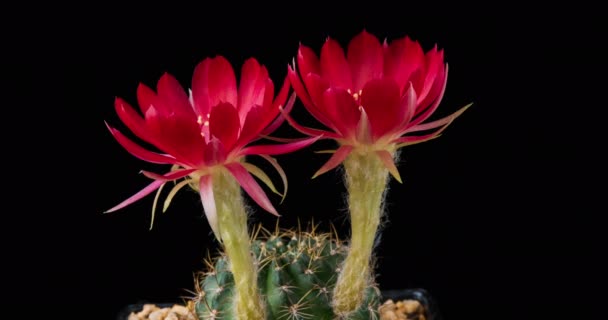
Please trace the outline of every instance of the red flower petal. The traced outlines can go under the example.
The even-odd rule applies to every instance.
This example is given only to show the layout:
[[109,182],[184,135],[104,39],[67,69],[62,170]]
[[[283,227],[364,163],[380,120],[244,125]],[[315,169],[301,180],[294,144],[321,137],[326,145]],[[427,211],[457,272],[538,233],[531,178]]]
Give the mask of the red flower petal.
[[333,127],[326,124],[331,124],[331,121],[327,117],[312,101],[309,94],[304,87],[297,74],[289,66],[288,72],[290,81],[298,97],[299,97],[307,111],[320,122],[325,125],[331,128]]
[[[446,64],[444,77],[442,87],[441,85],[441,90],[431,106],[427,108],[424,112],[416,116],[413,121],[409,125],[410,127],[418,124],[424,121],[430,117],[436,110],[440,103],[443,97],[446,88],[448,75],[448,67]],[[417,113],[421,111],[416,110]]]
[[[323,46],[321,50],[321,68],[323,77],[329,81],[332,87],[339,87],[346,90],[352,88],[352,84],[351,71],[345,57],[344,52],[339,43],[332,39],[328,38]],[[309,74],[302,74],[304,79]]]
[[139,107],[142,113],[146,115],[148,108],[157,104],[158,99],[155,92],[147,86],[141,83],[137,87],[137,98]]
[[219,139],[227,150],[231,149],[239,136],[240,126],[239,116],[235,108],[230,103],[222,103],[213,108],[212,108],[209,122],[208,123],[211,136]]
[[281,144],[271,145],[258,145],[245,148],[240,151],[238,155],[275,155],[288,153],[293,152],[306,147],[310,145],[322,137],[318,136],[317,137],[307,138],[302,139],[295,142]]
[[321,74],[320,64],[319,59],[313,50],[306,46],[300,44],[298,52],[297,61],[300,74],[304,77],[310,73]]
[[105,213],[110,213],[121,209],[139,200],[158,189],[161,185],[165,183],[166,182],[158,180],[153,182],[149,185],[132,196],[114,207],[104,212]]
[[236,81],[234,71],[230,63],[222,56],[218,56],[211,60],[209,67],[207,82],[209,97],[209,104],[211,108],[223,102],[229,103],[237,107],[238,99]]
[[417,96],[412,84],[410,83],[408,88],[405,94],[402,98],[400,104],[400,108],[405,111],[405,115],[403,121],[397,129],[400,130],[407,127],[409,123],[415,114],[417,105]]
[[203,157],[201,148],[206,143],[201,135],[200,126],[196,123],[195,119],[180,117],[176,114],[162,114],[158,112],[155,107],[150,107],[146,113],[146,121],[149,129],[155,137],[159,146],[162,146],[162,150],[172,155],[192,167],[196,167],[201,164]]
[[211,63],[211,58],[206,58],[201,62],[197,65],[194,71],[192,81],[192,93],[193,105],[195,110],[197,114],[203,116],[204,120],[207,120],[207,115],[210,111],[209,98],[208,77],[209,67]]
[[349,145],[341,145],[336,151],[324,165],[313,175],[313,179],[322,174],[336,167],[341,164],[352,151],[353,147]]
[[422,67],[424,63],[424,53],[420,45],[417,41],[413,41],[408,37],[392,41],[389,45],[384,45],[384,66],[383,64],[384,77],[390,77],[394,79],[402,91],[405,89],[412,74],[415,70]]
[[127,102],[120,98],[115,98],[115,108],[116,112],[123,123],[139,138],[144,140],[149,143],[152,143],[152,140],[148,132],[145,121]]
[[204,211],[205,214],[211,228],[216,238],[221,242],[221,236],[219,232],[219,223],[217,215],[217,210],[212,185],[212,175],[206,175],[201,177],[199,182],[200,196]]
[[356,103],[352,96],[348,92],[343,89],[333,88],[329,88],[323,95],[323,103],[322,105],[327,115],[334,125],[332,128],[346,138],[352,138],[355,133],[357,124],[360,118],[360,112]]
[[422,112],[425,108],[432,104],[432,102],[436,100],[446,84],[444,82],[445,77],[446,69],[445,65],[441,64],[438,68],[437,74],[433,81],[430,85],[431,87],[428,93],[424,99],[418,99],[418,113]]
[[347,52],[347,59],[350,67],[352,78],[352,92],[357,92],[364,87],[365,83],[371,80],[382,76],[383,68],[383,52],[381,44],[377,38],[364,30],[350,41]]
[[160,79],[157,85],[157,89],[158,97],[167,109],[169,114],[173,113],[178,116],[189,118],[195,121],[196,117],[191,105],[190,104],[188,96],[183,88],[175,78],[166,72]]
[[396,129],[402,124],[408,110],[401,107],[401,103],[400,89],[395,81],[389,78],[383,78],[381,79],[374,79],[367,83],[363,89],[361,97],[361,103],[365,110],[369,118],[371,125],[372,138],[375,140]]
[[129,139],[117,130],[111,127],[106,123],[106,125],[114,137],[118,142],[122,146],[130,153],[134,156],[140,159],[151,163],[162,164],[176,164],[177,162],[175,158],[165,155],[160,154],[146,150]]
[[[273,103],[272,111],[276,111],[278,116],[279,108],[283,108],[286,113],[290,113],[295,103],[296,93],[295,95],[295,91],[287,102],[285,101],[289,92],[290,84],[288,76],[286,76],[282,87]],[[279,117],[273,116],[274,121],[264,129],[261,133],[261,135],[268,135],[272,133],[281,126],[285,119],[281,114]]]
[[438,52],[436,45],[432,50],[427,53],[425,60],[426,70],[422,90],[417,91],[419,101],[424,100],[430,91],[437,76],[440,71],[440,68],[443,64],[443,52]]
[[261,105],[263,101],[265,94],[266,81],[268,80],[268,73],[266,68],[260,66],[260,65],[256,59],[250,58],[243,64],[240,77],[240,81],[238,91],[238,105],[237,107],[241,123],[243,123],[248,111],[255,105]]
[[226,165],[226,167],[238,182],[245,191],[260,207],[276,216],[280,216],[279,215],[274,207],[263,190],[245,168],[241,164],[237,163],[233,163]]

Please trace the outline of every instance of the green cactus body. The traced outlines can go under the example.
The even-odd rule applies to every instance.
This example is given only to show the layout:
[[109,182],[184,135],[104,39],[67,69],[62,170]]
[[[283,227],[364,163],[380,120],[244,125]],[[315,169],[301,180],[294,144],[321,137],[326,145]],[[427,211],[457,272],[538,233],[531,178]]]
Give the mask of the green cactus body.
[[[347,247],[326,234],[288,232],[280,235],[272,235],[263,240],[255,240],[251,246],[258,266],[258,285],[266,305],[266,316],[268,320],[281,319],[340,319],[332,312],[332,292],[342,263],[346,256]],[[199,293],[195,303],[197,315],[202,319],[236,319],[233,308],[234,280],[229,268],[229,262],[226,256],[222,255],[211,266],[210,271],[201,275],[198,285]],[[379,290],[370,279],[370,284],[365,290],[364,300],[359,309],[342,318],[357,320],[377,319],[380,300]]]

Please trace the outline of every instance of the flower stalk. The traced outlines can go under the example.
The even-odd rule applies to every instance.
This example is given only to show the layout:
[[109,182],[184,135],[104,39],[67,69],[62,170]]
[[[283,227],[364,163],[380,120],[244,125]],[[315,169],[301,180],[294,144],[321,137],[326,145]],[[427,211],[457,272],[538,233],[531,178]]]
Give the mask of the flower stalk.
[[251,251],[247,223],[247,214],[241,193],[241,188],[237,180],[224,168],[220,168],[211,175],[213,182],[213,191],[217,212],[219,233],[226,253],[230,263],[230,268],[234,277],[236,293],[236,297],[233,302],[237,319],[265,320],[263,303],[257,285],[257,271]]
[[376,236],[383,210],[382,206],[388,179],[388,171],[375,152],[359,152],[356,148],[344,161],[345,176],[348,193],[348,203],[351,220],[351,235],[350,250],[341,269],[333,294],[334,312],[340,315],[344,315],[358,308],[364,297],[364,289],[369,286],[369,282],[373,279],[371,261]]

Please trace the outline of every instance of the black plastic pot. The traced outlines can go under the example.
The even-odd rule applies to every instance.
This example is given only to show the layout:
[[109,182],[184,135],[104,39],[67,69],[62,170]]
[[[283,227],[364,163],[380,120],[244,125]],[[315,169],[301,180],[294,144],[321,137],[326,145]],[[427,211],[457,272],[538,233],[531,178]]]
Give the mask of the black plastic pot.
[[[403,290],[383,290],[382,293],[383,300],[391,299],[395,302],[401,300],[416,300],[420,302],[426,312],[425,316],[426,320],[441,320],[442,318],[440,314],[435,301],[425,289],[405,289]],[[127,320],[129,315],[133,312],[138,312],[142,310],[144,303],[134,304],[126,306],[119,314],[116,320]],[[175,303],[156,303],[160,308],[167,307],[172,307]]]

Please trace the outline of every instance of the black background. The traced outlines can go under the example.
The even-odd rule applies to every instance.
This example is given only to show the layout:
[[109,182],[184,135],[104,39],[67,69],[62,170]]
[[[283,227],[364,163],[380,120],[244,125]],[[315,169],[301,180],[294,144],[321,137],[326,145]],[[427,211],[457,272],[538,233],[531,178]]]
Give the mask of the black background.
[[[34,45],[32,60],[41,60],[45,68],[37,69],[32,82],[44,85],[37,91],[28,86],[28,94],[44,99],[47,92],[61,95],[52,102],[61,112],[43,111],[62,118],[51,124],[53,137],[37,141],[47,160],[44,179],[24,182],[25,189],[42,183],[46,189],[45,202],[30,199],[25,205],[45,206],[41,214],[21,215],[34,235],[30,250],[15,249],[28,279],[15,293],[29,300],[42,282],[46,302],[55,307],[67,304],[92,310],[90,318],[111,319],[123,306],[140,301],[165,302],[177,301],[193,287],[192,273],[202,268],[202,258],[217,248],[204,217],[198,196],[192,192],[179,192],[167,214],[158,214],[154,230],[148,230],[153,195],[117,213],[105,215],[101,213],[141,189],[148,181],[138,173],[141,168],[161,172],[167,169],[138,161],[119,146],[106,129],[103,120],[127,132],[113,111],[114,96],[120,96],[135,105],[135,93],[139,81],[153,87],[164,71],[172,74],[188,88],[194,66],[203,58],[221,53],[237,68],[251,55],[267,66],[275,83],[282,81],[300,41],[318,52],[327,35],[344,45],[364,28],[382,39],[408,36],[420,41],[426,51],[436,43],[445,50],[450,73],[446,95],[435,117],[449,114],[469,102],[475,103],[439,139],[403,149],[399,167],[404,183],[391,182],[388,198],[388,216],[377,253],[378,281],[382,289],[425,288],[436,298],[446,319],[521,319],[540,316],[580,295],[581,286],[596,287],[598,279],[589,275],[600,266],[591,257],[600,252],[601,225],[592,221],[603,211],[583,199],[599,194],[599,189],[587,189],[588,182],[600,178],[589,166],[597,159],[589,154],[589,138],[598,135],[598,126],[578,127],[593,120],[582,108],[594,106],[594,100],[584,92],[597,91],[601,86],[576,72],[601,66],[590,57],[597,47],[595,19],[583,19],[583,32],[573,32],[565,19],[560,29],[552,28],[535,15],[524,27],[520,18],[501,18],[464,9],[439,11],[353,5],[338,10],[301,8],[227,8],[197,7],[81,8],[78,15],[60,15],[51,22],[60,28],[37,27],[42,40]],[[345,191],[339,171],[332,171],[312,181],[310,177],[328,157],[311,151],[333,146],[326,141],[292,154],[277,157],[289,176],[290,190],[282,206],[277,196],[269,195],[282,216],[280,226],[289,227],[314,219],[326,231],[330,222],[336,225],[344,238],[348,233],[344,199]],[[277,220],[255,207],[251,222],[273,227]],[[297,103],[293,115],[304,123],[318,126]],[[581,315],[588,305],[574,304],[563,312]],[[286,125],[276,135],[299,136]],[[552,54],[571,50],[558,59]]]

